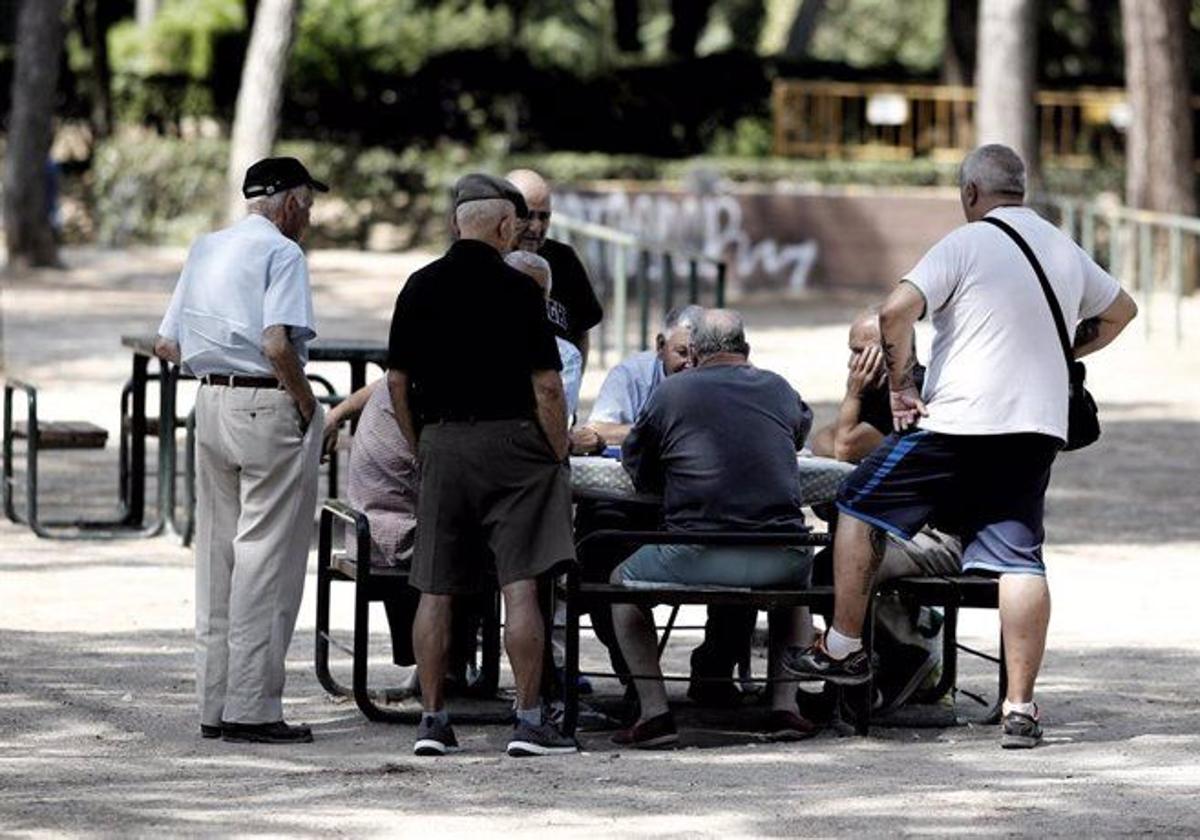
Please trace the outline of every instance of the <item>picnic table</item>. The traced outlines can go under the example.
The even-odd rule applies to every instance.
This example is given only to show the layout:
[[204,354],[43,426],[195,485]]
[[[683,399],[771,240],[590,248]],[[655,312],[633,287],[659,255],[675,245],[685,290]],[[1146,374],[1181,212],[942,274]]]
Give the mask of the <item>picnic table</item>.
[[[618,459],[604,457],[586,456],[570,458],[572,493],[576,499],[619,501],[655,504],[662,502],[656,495],[638,492]],[[807,505],[833,501],[841,481],[854,467],[850,464],[822,457],[800,454],[797,458],[801,503]]]
[[[159,360],[159,374],[151,375],[149,365],[154,358],[155,334],[121,335],[121,345],[131,350],[130,411],[128,472],[123,485],[125,514],[121,526],[141,529],[145,535],[156,535],[168,528],[178,535],[186,531],[174,518],[176,503],[175,493],[176,455],[174,440],[177,384],[180,379],[193,379],[175,366]],[[387,342],[360,339],[317,339],[308,345],[309,360],[313,362],[338,362],[349,364],[352,392],[366,385],[366,370],[369,363],[386,368]],[[145,440],[149,426],[146,404],[147,385],[153,378],[160,382],[158,425],[158,491],[156,519],[145,525],[145,483],[146,473]]]

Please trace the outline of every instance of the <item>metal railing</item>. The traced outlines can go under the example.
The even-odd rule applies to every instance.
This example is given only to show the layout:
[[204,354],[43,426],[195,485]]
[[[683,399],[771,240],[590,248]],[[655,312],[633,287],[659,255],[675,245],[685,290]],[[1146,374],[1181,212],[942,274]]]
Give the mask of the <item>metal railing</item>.
[[[957,160],[974,145],[975,90],[971,87],[909,84],[876,84],[780,79],[773,86],[772,103],[775,153],[782,156],[877,159],[943,158]],[[1038,91],[1035,100],[1042,158],[1069,165],[1085,166],[1097,160],[1120,160],[1124,152],[1123,126],[1129,117],[1125,90],[1118,88],[1084,88],[1070,91]],[[1193,97],[1192,109],[1200,109],[1200,97]]]
[[609,353],[615,350],[618,361],[628,355],[630,348],[630,309],[636,320],[636,335],[640,350],[649,349],[652,338],[652,309],[664,313],[676,306],[688,303],[702,304],[706,298],[717,307],[725,306],[727,267],[726,261],[687,248],[640,238],[631,232],[556,214],[552,217],[551,234],[574,246],[587,266],[590,277],[604,306],[606,315],[598,328],[598,339],[595,343],[601,368],[609,365]]
[[1200,285],[1200,218],[1124,207],[1120,205],[1059,196],[1039,195],[1029,201],[1077,242],[1089,255],[1118,279],[1126,289],[1139,298],[1139,318],[1148,337],[1158,326],[1153,307],[1155,292],[1167,293],[1171,296],[1172,330],[1177,346],[1184,340],[1183,312],[1185,296]]

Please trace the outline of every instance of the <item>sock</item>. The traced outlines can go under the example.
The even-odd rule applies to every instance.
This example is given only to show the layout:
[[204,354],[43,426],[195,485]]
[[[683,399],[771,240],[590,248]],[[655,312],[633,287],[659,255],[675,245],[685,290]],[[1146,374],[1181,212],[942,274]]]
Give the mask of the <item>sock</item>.
[[543,715],[542,707],[540,705],[530,709],[516,709],[516,715],[518,722],[524,723],[531,726],[538,726],[542,725]]
[[1015,712],[1027,715],[1033,718],[1037,719],[1037,704],[1031,701],[1023,703],[1011,703],[1005,699],[1002,709],[1003,714],[1007,714],[1011,712]]
[[831,626],[824,637],[824,646],[832,659],[841,660],[862,649],[861,638],[848,637],[840,633]]
[[449,724],[449,714],[445,709],[434,712],[423,712],[423,722],[429,724],[436,724],[444,726]]

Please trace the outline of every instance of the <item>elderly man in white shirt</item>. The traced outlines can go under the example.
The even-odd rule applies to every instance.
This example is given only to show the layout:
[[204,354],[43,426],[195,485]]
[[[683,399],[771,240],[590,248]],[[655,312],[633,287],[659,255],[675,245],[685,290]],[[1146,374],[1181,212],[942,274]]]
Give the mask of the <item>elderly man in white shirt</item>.
[[[879,316],[895,429],[842,484],[838,496],[839,519],[834,546],[835,608],[832,626],[810,649],[793,651],[783,664],[794,674],[859,685],[871,680],[871,664],[860,637],[888,533],[910,540],[928,522],[963,538],[962,570],[999,577],[999,608],[1008,680],[1003,709],[1002,748],[1031,748],[1043,739],[1033,692],[1044,652],[1051,603],[1042,554],[1044,498],[1055,456],[1068,438],[1068,366],[1056,323],[1060,316],[1069,335],[1080,321],[1098,319],[1097,334],[1074,345],[1072,361],[1102,348],[1116,338],[1136,314],[1136,306],[1113,278],[1063,233],[1024,205],[1026,167],[1018,155],[1006,146],[989,143],[966,156],[960,171],[960,197],[967,222],[938,242],[906,276],[885,302]],[[933,322],[935,343],[921,392],[914,379],[913,323],[928,316]]]
[[298,244],[308,226],[313,190],[328,191],[295,158],[267,158],[248,168],[243,186],[249,214],[234,225],[199,238],[192,246],[160,329],[155,351],[201,381],[197,398],[196,663],[202,737],[233,741],[287,743],[312,741],[310,728],[283,722],[284,665],[303,591],[315,501],[322,434],[321,411],[304,374],[308,342],[316,336],[306,258]]

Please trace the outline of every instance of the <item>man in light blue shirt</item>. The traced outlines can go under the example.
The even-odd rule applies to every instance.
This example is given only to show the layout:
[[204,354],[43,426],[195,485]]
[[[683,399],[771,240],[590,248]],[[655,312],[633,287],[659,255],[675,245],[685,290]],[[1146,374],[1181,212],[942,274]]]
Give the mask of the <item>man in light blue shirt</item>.
[[304,374],[308,341],[316,336],[306,257],[298,244],[307,228],[314,190],[327,191],[295,158],[267,158],[248,168],[243,188],[249,214],[236,224],[199,238],[192,247],[159,330],[155,351],[201,381],[196,400],[196,671],[202,737],[246,742],[291,743],[312,741],[310,728],[284,723],[282,704],[286,657],[302,595],[317,492],[317,474],[322,434],[321,411]]
[[689,356],[690,334],[703,312],[702,307],[690,305],[669,311],[664,320],[662,331],[657,335],[655,350],[642,351],[621,362],[608,373],[602,385],[591,413],[588,424],[608,444],[620,444],[628,434],[653,391],[664,378],[690,366]]

